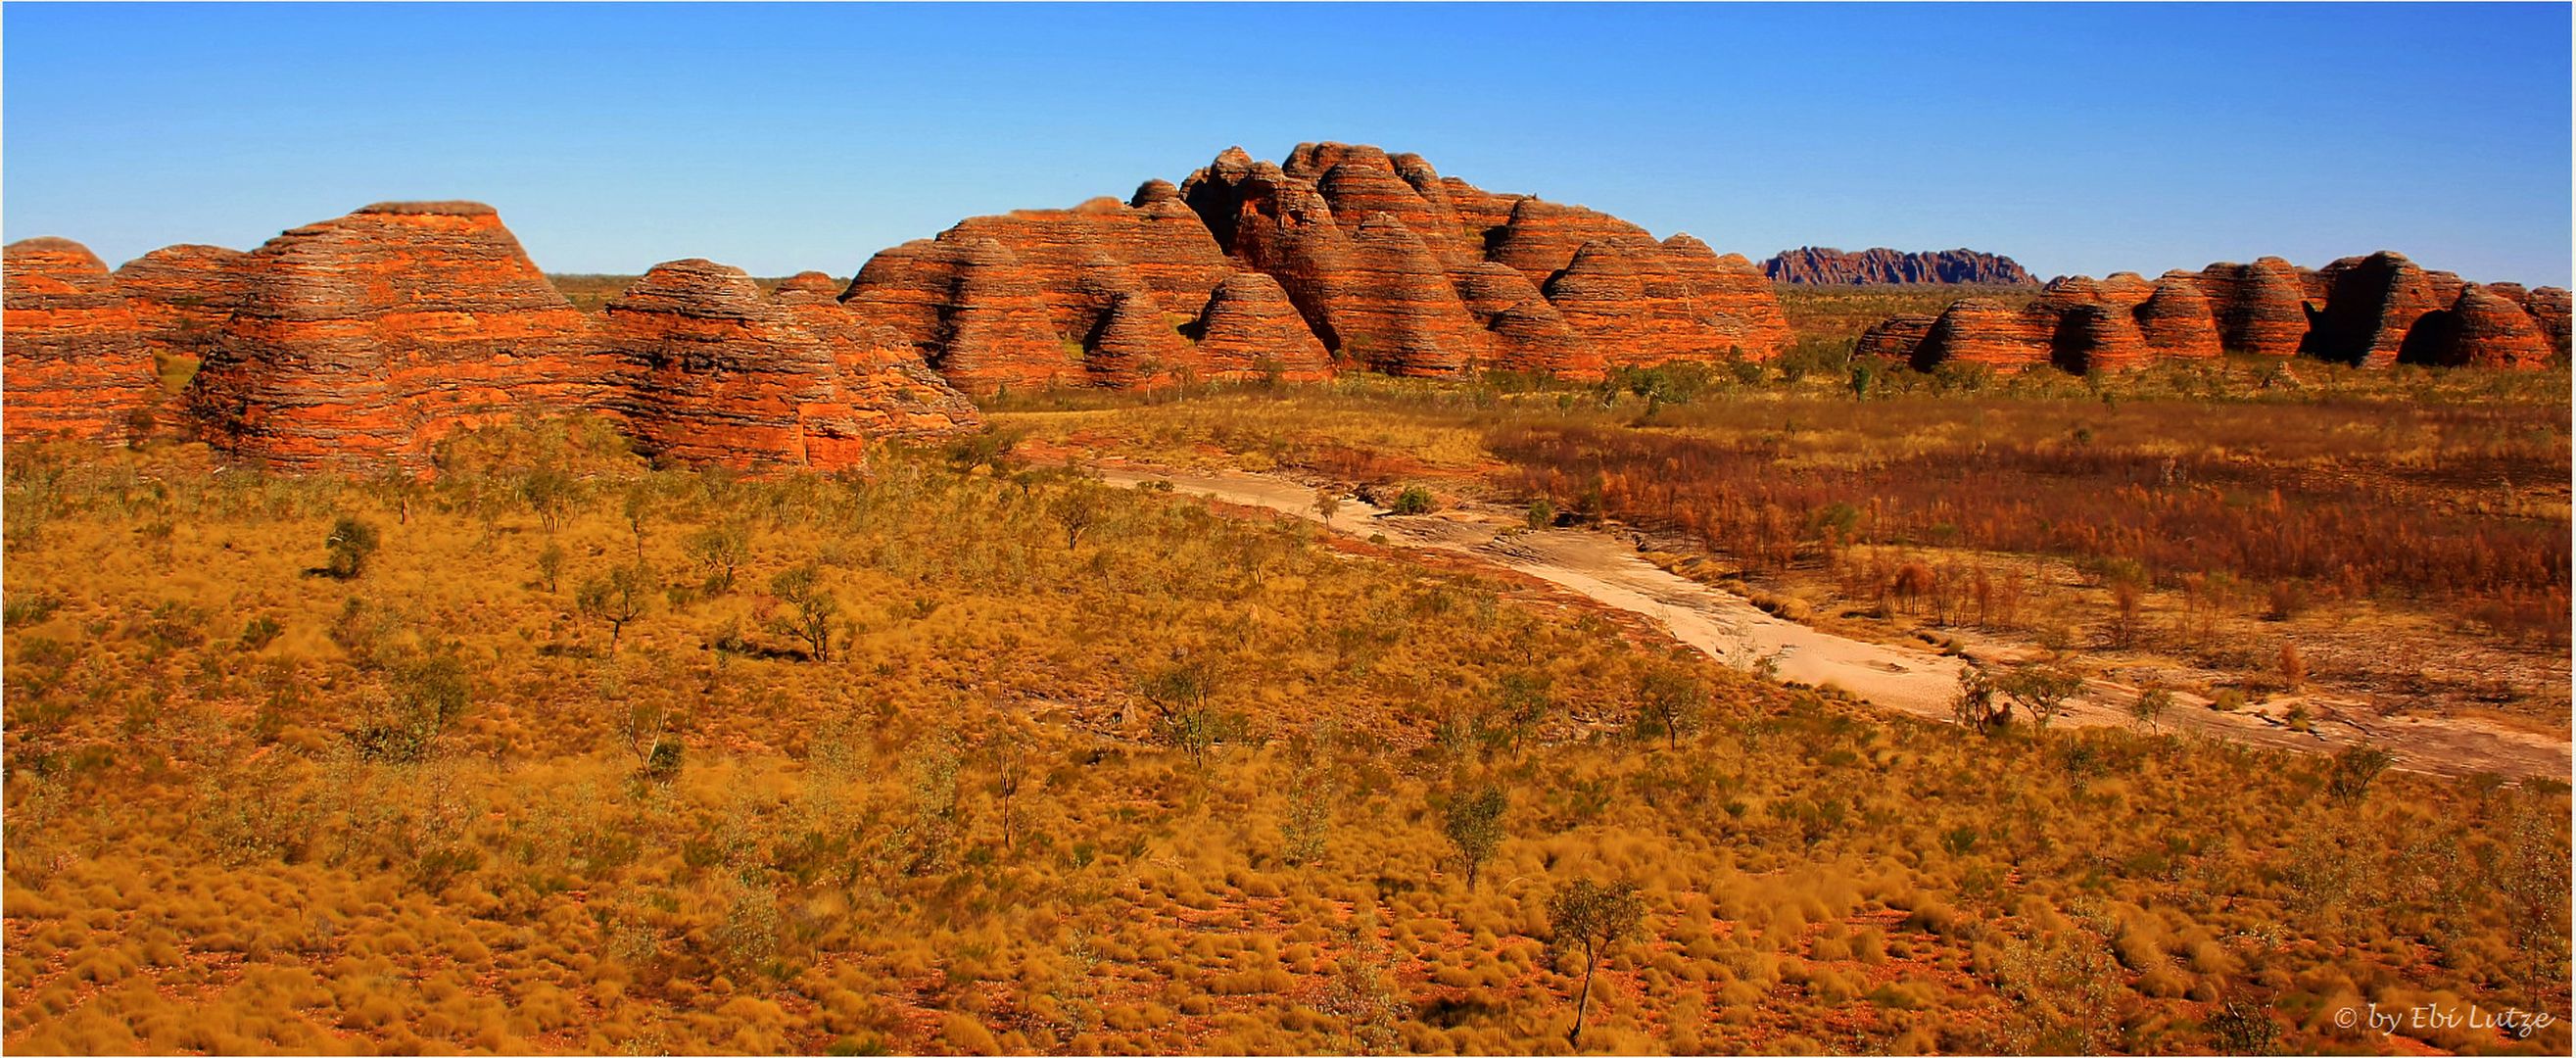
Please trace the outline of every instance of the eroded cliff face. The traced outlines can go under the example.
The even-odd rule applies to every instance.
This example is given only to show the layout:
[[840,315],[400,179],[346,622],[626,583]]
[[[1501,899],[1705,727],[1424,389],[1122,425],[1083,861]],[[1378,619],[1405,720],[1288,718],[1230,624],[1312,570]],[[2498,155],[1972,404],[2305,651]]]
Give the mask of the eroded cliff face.
[[0,253],[5,262],[0,323],[0,373],[6,380],[5,415],[0,415],[0,433],[13,440],[49,437],[117,442],[149,430],[160,391],[144,329],[129,299],[101,261],[82,244],[59,238],[35,238],[8,244]]
[[[1753,265],[1684,236],[1658,244],[1641,228],[1588,209],[1487,192],[1437,172],[1422,158],[1357,144],[1302,144],[1279,164],[1231,148],[1178,184],[1148,180],[1123,204],[1103,198],[1072,209],[973,218],[936,237],[880,252],[862,268],[843,299],[865,318],[896,329],[950,380],[975,392],[1034,385],[1146,386],[1243,374],[1258,362],[1273,376],[1305,379],[1339,368],[1435,378],[1494,368],[1591,379],[1614,367],[1681,360],[1768,359],[1791,340],[1775,296]],[[1213,319],[1215,309],[1248,315],[1249,287],[1221,300],[1216,289],[1243,273],[1267,277],[1294,312],[1304,336],[1287,333],[1265,291],[1258,338],[1238,319]]]

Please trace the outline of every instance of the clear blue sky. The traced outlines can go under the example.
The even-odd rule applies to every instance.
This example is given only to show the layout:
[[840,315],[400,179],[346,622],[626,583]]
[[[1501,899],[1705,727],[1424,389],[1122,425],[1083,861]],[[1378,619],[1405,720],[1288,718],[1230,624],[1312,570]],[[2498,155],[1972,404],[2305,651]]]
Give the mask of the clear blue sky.
[[1483,187],[1585,204],[1758,258],[1797,244],[1987,249],[2014,255],[2039,274],[2167,269],[2276,253],[2306,264],[2385,247],[2476,279],[2565,284],[2570,274],[2570,15],[2568,5],[2020,6],[522,6],[116,6],[9,3],[1,10],[0,195],[6,239],[54,233],[88,242],[113,264],[171,242],[252,246],[283,229],[389,198],[470,198],[492,202],[548,270],[632,272],[666,259],[700,255],[773,275],[812,267],[847,275],[873,251],[975,214],[1124,194],[1149,176],[1177,180],[1230,144],[1276,160],[1298,141],[1336,139],[1410,150]]

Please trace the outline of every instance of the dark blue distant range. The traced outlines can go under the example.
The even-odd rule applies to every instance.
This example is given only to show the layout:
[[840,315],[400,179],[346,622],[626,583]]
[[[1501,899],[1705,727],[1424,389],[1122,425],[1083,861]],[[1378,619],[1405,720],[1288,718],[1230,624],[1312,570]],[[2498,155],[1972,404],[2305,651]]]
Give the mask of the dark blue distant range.
[[1807,247],[1785,251],[1764,262],[1765,273],[1774,281],[1810,285],[1952,284],[2035,285],[2038,281],[2010,257],[1963,249],[1914,252],[1903,252],[1881,247],[1852,253],[1830,248]]

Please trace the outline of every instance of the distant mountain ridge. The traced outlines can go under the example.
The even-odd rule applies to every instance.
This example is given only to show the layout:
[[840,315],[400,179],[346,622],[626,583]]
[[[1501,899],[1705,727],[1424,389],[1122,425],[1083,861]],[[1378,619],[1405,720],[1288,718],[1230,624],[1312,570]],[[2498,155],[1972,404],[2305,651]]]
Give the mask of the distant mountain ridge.
[[1817,285],[1954,284],[2009,285],[2038,285],[2035,278],[2010,257],[1965,249],[1907,252],[1881,247],[1851,253],[1831,248],[1804,247],[1783,252],[1763,262],[1765,273],[1775,282]]

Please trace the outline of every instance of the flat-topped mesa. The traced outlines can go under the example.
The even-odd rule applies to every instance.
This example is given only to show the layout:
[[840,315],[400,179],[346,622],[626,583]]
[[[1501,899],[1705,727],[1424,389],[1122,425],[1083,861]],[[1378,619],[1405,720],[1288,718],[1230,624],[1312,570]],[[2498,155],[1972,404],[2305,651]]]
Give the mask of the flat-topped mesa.
[[598,405],[609,366],[591,322],[545,279],[490,207],[474,203],[383,203],[337,219],[290,230],[234,262],[242,283],[239,302],[208,350],[188,394],[189,410],[216,446],[287,469],[424,467],[433,443],[457,429],[504,421],[523,409],[559,412]]
[[0,435],[12,441],[50,437],[116,442],[147,430],[160,393],[153,361],[133,307],[103,263],[81,243],[49,237],[18,241],[0,250],[5,262],[5,303],[0,310],[0,349],[5,349],[5,402],[0,402]]
[[1998,285],[2036,285],[2037,280],[2009,257],[1963,249],[1937,251],[1903,252],[1883,247],[1848,253],[1838,249],[1807,247],[1783,252],[1763,262],[1762,271],[1772,281],[1809,285],[1971,284]]
[[2444,309],[2455,299],[2441,296],[2443,284],[2401,254],[2382,251],[2363,257],[2339,259],[2319,271],[2328,288],[2323,308],[2309,308],[2309,328],[2300,346],[2300,354],[2339,363],[2376,369],[2397,363],[2409,332],[2426,313]]
[[1200,377],[1209,381],[1267,379],[1302,382],[1332,377],[1330,354],[1305,323],[1276,279],[1258,272],[1240,272],[1228,277],[1211,295],[1195,326]]
[[154,250],[119,267],[115,274],[118,286],[127,296],[149,346],[157,356],[202,359],[213,346],[242,298],[246,283],[241,266],[245,253],[216,246],[181,244]]
[[2305,282],[2299,269],[2280,257],[2265,256],[2248,265],[2221,263],[2209,265],[2200,272],[2201,287],[2209,300],[2224,349],[2256,355],[2283,357],[2295,356],[2308,327]]

